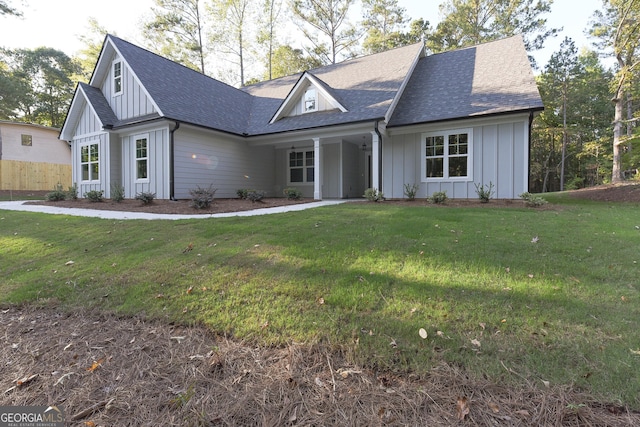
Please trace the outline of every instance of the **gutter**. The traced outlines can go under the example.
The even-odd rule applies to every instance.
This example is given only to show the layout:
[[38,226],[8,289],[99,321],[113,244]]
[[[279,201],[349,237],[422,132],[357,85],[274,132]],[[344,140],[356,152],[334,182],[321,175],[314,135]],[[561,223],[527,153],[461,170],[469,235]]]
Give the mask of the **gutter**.
[[174,135],[175,131],[179,129],[180,125],[180,121],[175,121],[175,127],[170,130],[169,139],[169,199],[175,201],[175,191],[174,172],[175,152]]
[[378,125],[379,121],[375,121],[375,127],[374,129],[378,137],[378,142],[379,140],[378,147],[378,187],[377,187],[379,192],[382,193],[382,140],[382,136],[379,130]]
[[530,111],[529,115],[528,138],[528,145],[527,168],[527,174],[526,189],[528,193],[530,189],[529,186],[531,174],[531,156],[532,140],[531,142],[532,134],[532,125],[534,118],[534,112]]

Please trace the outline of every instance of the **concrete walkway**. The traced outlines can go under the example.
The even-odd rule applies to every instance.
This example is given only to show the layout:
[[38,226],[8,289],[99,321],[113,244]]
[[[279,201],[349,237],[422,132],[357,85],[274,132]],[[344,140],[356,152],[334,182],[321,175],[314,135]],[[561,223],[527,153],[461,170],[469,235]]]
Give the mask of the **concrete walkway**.
[[130,212],[103,210],[72,208],[64,208],[52,206],[23,204],[26,201],[8,201],[0,202],[0,210],[24,211],[77,216],[92,217],[107,219],[144,219],[148,220],[159,219],[172,220],[195,219],[218,218],[252,216],[297,211],[324,206],[334,205],[346,202],[346,200],[327,200],[307,203],[276,207],[258,209],[246,211],[212,214],[196,214],[192,215],[172,214],[160,214],[137,212]]

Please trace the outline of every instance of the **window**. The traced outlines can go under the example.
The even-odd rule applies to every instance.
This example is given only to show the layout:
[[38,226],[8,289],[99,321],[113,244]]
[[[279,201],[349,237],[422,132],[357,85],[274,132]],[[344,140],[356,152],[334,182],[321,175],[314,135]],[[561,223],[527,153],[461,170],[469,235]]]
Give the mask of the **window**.
[[441,133],[427,134],[423,134],[424,162],[423,178],[427,180],[438,179],[444,179],[467,178],[471,176],[471,148],[470,144],[471,138],[471,129],[466,130],[458,130]]
[[21,144],[24,146],[32,146],[32,135],[22,134],[21,137]]
[[81,146],[80,150],[81,160],[80,158],[81,172],[81,177],[82,181],[99,181],[99,143],[93,143]]
[[148,179],[148,139],[145,135],[144,137],[137,137],[135,140],[135,156],[136,178],[138,180],[144,180]]
[[314,151],[290,151],[289,156],[289,183],[310,183],[314,182]]
[[122,61],[118,61],[113,63],[113,95],[117,95],[122,93]]
[[315,88],[311,87],[306,90],[304,97],[303,112],[310,112],[317,111],[317,92]]

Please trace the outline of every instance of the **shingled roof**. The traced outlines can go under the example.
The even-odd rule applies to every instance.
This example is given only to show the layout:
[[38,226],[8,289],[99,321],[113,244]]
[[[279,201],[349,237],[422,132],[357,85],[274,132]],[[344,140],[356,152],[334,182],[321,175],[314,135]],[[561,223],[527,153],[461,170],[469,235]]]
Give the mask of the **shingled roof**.
[[412,76],[388,125],[390,127],[450,120],[522,111],[541,110],[543,106],[522,39],[520,35],[467,48],[428,56],[420,60]]

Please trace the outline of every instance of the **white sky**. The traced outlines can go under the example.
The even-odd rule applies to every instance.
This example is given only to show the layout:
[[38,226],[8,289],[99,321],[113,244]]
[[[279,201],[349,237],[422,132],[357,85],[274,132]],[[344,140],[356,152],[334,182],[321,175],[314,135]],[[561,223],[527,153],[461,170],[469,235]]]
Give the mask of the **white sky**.
[[[22,10],[24,15],[23,19],[12,17],[0,17],[0,46],[11,48],[34,48],[42,46],[51,47],[63,51],[69,55],[75,54],[82,46],[77,37],[88,29],[87,19],[94,16],[102,27],[135,44],[143,44],[138,29],[142,18],[149,12],[154,0],[109,0],[105,1],[85,0],[9,0],[9,4]],[[544,67],[553,52],[557,50],[565,36],[571,37],[579,48],[589,46],[589,41],[583,33],[593,12],[602,6],[602,0],[555,0],[548,21],[548,27],[564,27],[564,31],[556,38],[547,40],[547,49],[533,53],[539,66]],[[439,5],[443,0],[398,0],[398,4],[406,9],[410,19],[425,18],[434,26],[439,20]]]

